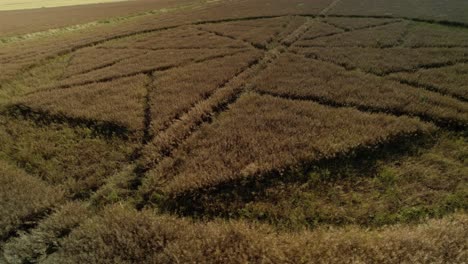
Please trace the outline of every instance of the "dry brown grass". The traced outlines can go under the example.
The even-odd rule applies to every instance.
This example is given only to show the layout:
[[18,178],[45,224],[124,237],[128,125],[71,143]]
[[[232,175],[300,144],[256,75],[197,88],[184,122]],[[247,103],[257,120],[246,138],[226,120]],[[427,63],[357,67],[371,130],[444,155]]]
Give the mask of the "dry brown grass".
[[205,126],[190,138],[169,158],[163,161],[159,167],[149,173],[144,189],[154,190],[160,188],[169,193],[176,193],[216,185],[220,183],[241,178],[261,175],[273,171],[281,171],[290,167],[323,159],[331,158],[341,153],[345,153],[360,147],[374,145],[403,134],[426,132],[430,127],[414,119],[393,117],[386,115],[375,115],[363,113],[352,109],[335,109],[310,102],[298,102],[266,96],[249,94],[244,96],[227,112],[222,114],[213,124]]
[[432,89],[445,93],[460,97],[468,101],[468,64],[462,63],[456,65],[433,69],[424,69],[414,72],[402,72],[389,75],[389,78],[411,83],[417,85],[434,87]]
[[71,117],[79,119],[87,119],[98,122],[107,122],[126,127],[132,131],[138,131],[144,129],[144,116],[146,89],[146,85],[150,83],[150,78],[145,75],[138,75],[133,77],[124,78],[113,81],[61,89],[55,89],[48,91],[38,92],[22,98],[17,101],[16,104],[24,105],[34,110],[37,110],[51,115]]
[[67,238],[62,249],[43,263],[228,263],[410,263],[462,263],[467,256],[466,240],[468,220],[466,214],[459,214],[440,220],[432,220],[418,226],[397,226],[374,230],[368,230],[355,227],[340,229],[321,229],[311,232],[287,233],[277,233],[267,227],[238,222],[223,223],[219,222],[196,223],[168,216],[156,216],[148,211],[139,212],[119,206],[115,206],[106,210],[100,215],[85,222]]
[[248,66],[260,56],[260,52],[250,51],[234,55],[225,57],[207,62],[189,65],[189,66],[177,68],[163,73],[156,73],[150,99],[152,120],[151,125],[153,132],[156,133],[160,130],[166,128],[173,120],[192,107],[194,104],[207,97]]
[[280,58],[279,63],[269,68],[259,76],[256,82],[257,90],[288,97],[293,97],[338,103],[342,105],[351,105],[374,109],[382,111],[402,113],[413,115],[418,115],[446,122],[458,122],[462,124],[468,122],[468,105],[455,99],[422,89],[412,87],[357,71],[351,72],[337,66],[319,61],[307,59],[296,55],[288,55]]
[[48,209],[63,198],[63,191],[52,187],[39,179],[29,175],[23,171],[0,159],[0,209],[1,213],[0,222],[0,240],[6,237],[20,225],[24,222],[36,220],[34,218]]
[[304,40],[300,41],[295,45],[310,47],[314,46],[325,47],[368,47],[381,48],[392,47],[399,44],[400,40],[403,36],[407,22],[400,22],[381,26],[357,30],[334,35],[321,37],[310,40]]

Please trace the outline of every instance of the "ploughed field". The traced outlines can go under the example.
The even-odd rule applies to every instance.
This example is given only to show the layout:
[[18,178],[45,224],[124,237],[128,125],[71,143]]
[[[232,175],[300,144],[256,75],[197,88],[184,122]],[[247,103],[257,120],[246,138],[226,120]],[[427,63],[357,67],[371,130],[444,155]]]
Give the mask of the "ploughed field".
[[[161,19],[136,20],[120,26],[29,40],[13,40],[0,48],[0,64],[3,68],[0,78],[0,233],[1,263],[307,263],[311,262],[328,263],[380,262],[389,263],[462,263],[467,257],[468,155],[468,26],[392,16],[333,14],[333,9],[341,10],[339,1],[317,1],[318,12],[243,16],[227,19],[211,19],[208,10],[192,11],[193,22],[186,22],[183,12],[170,13]],[[226,12],[230,7],[217,2],[212,8]]]

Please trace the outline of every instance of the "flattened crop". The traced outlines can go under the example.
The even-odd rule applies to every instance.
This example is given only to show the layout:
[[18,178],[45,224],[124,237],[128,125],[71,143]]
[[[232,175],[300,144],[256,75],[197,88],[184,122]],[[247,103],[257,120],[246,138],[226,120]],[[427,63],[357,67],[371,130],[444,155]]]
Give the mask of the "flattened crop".
[[187,49],[210,48],[244,48],[248,46],[240,40],[235,40],[227,38],[196,29],[195,27],[186,27],[160,32],[146,34],[139,36],[121,40],[113,41],[102,45],[101,47],[107,48],[124,49],[145,49],[149,50],[166,49]]
[[216,185],[224,182],[286,169],[290,167],[330,158],[357,148],[374,145],[404,134],[427,132],[431,126],[414,119],[403,117],[398,118],[382,114],[367,114],[350,108],[336,109],[310,102],[300,102],[253,94],[243,95],[227,112],[222,114],[213,124],[206,125],[190,138],[169,158],[163,161],[160,166],[150,172],[146,184],[148,189],[152,189],[158,186],[166,192],[175,193]]
[[256,82],[257,90],[264,92],[286,97],[317,100],[330,104],[359,107],[363,109],[391,113],[413,115],[444,123],[455,123],[466,124],[468,120],[468,104],[447,96],[402,84],[379,77],[357,71],[352,72],[335,65],[316,60],[312,60],[296,55],[291,55],[280,58],[279,63],[269,68],[259,76]]
[[398,23],[394,23],[377,27],[368,28],[347,32],[340,34],[335,34],[331,36],[326,36],[309,40],[304,40],[297,43],[298,46],[343,47],[372,47],[381,48],[397,46],[404,33],[407,22],[400,22]]
[[395,19],[373,18],[346,17],[328,17],[322,20],[327,23],[346,30],[346,31],[367,28],[375,27],[386,24],[396,22],[399,20]]
[[144,121],[144,105],[146,93],[146,86],[150,81],[148,77],[144,75],[138,75],[133,77],[119,79],[114,81],[86,85],[40,92],[29,95],[19,100],[18,104],[23,105],[35,111],[43,112],[55,116],[64,116],[79,119],[88,119],[95,122],[106,122],[125,127],[132,131],[142,130]]
[[416,49],[402,48],[398,47],[385,49],[375,48],[349,47],[313,47],[309,48],[297,48],[296,51],[309,57],[326,61],[346,67],[348,69],[360,69],[366,72],[379,75],[384,75],[396,72],[417,70],[419,68],[427,68],[441,66],[458,62],[466,61],[468,58],[468,49],[458,48],[447,49],[441,48],[428,48]]
[[151,112],[152,120],[151,124],[154,134],[165,128],[177,117],[196,103],[206,98],[216,90],[255,61],[259,56],[259,52],[253,51],[247,52],[221,58],[202,63],[194,64],[178,68],[161,73],[156,73],[152,91],[150,95]]
[[235,39],[241,39],[257,47],[264,47],[268,44],[287,27],[290,22],[290,19],[281,17],[283,18],[260,19],[252,21],[238,22],[203,25],[199,27],[203,30]]
[[127,157],[133,152],[133,145],[117,138],[102,139],[99,134],[95,136],[89,128],[81,127],[70,127],[66,124],[48,123],[37,124],[32,120],[25,120],[22,116],[8,117],[0,116],[0,124],[8,129],[0,129],[0,156],[5,157],[15,162],[28,173],[36,176],[52,186],[58,186],[69,197],[85,196],[103,184],[106,178],[119,171],[127,161]]
[[[23,263],[127,262],[150,263],[200,262],[205,263],[260,262],[337,262],[336,252],[359,262],[423,262],[454,263],[463,258],[464,234],[460,230],[467,217],[462,212],[454,222],[449,219],[430,222],[432,230],[425,225],[404,228],[403,224],[421,222],[430,217],[443,217],[466,208],[465,145],[468,122],[468,44],[468,32],[465,24],[420,20],[404,16],[366,17],[341,17],[334,12],[350,1],[312,0],[201,1],[203,5],[187,0],[187,5],[109,20],[111,24],[73,29],[73,33],[65,33],[65,29],[4,39],[0,53],[0,205],[0,262]],[[310,233],[302,231],[291,236],[246,222],[252,220],[284,229],[318,228]],[[358,224],[367,228],[396,223],[401,225],[376,231],[346,226],[343,231],[332,232],[320,226]],[[218,218],[217,223],[196,223],[199,218]],[[391,0],[365,8],[386,7]],[[224,225],[223,218],[243,220]],[[408,231],[412,237],[413,247],[408,247]],[[366,244],[356,251],[355,241]],[[177,219],[189,215],[191,220]]]
[[402,72],[389,75],[389,78],[424,87],[426,86],[431,89],[458,97],[468,101],[468,63],[461,63],[452,66],[430,69],[422,69],[415,72]]
[[107,81],[119,78],[142,74],[148,74],[157,71],[165,70],[186,64],[195,62],[199,62],[228,55],[234,53],[239,52],[239,50],[219,49],[207,49],[209,50],[191,49],[183,50],[171,49],[173,50],[140,51],[140,55],[129,58],[119,61],[111,66],[99,69],[83,74],[71,76],[70,78],[65,79],[57,84],[58,87],[64,87],[85,84],[102,81]]
[[55,188],[49,186],[44,182],[39,179],[29,175],[23,171],[11,165],[4,161],[0,160],[0,210],[2,214],[0,218],[0,240],[9,235],[10,232],[26,221],[32,221],[37,215],[42,213],[61,199],[64,193]]

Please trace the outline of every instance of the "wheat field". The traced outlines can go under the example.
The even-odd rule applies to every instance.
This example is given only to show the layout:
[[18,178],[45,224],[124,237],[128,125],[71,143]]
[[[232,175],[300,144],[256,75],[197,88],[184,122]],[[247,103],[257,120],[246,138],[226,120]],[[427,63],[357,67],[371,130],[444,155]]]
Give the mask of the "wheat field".
[[[468,257],[467,235],[468,183],[468,25],[462,14],[468,7],[464,2],[421,1],[420,8],[426,12],[410,12],[412,1],[322,0],[247,0],[237,1],[173,0],[159,3],[157,10],[138,0],[125,5],[138,5],[139,12],[129,12],[82,24],[79,14],[40,20],[26,31],[0,30],[0,263],[429,263],[464,263]],[[111,4],[96,5],[94,13],[104,12]],[[76,7],[63,7],[63,14]]]

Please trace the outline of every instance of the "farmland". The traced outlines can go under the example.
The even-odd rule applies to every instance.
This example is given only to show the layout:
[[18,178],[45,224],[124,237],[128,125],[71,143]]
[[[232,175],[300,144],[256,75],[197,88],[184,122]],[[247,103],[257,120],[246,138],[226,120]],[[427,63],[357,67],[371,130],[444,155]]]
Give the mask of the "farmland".
[[119,1],[117,0],[84,0],[69,2],[71,1],[64,1],[50,0],[42,1],[39,3],[36,1],[24,1],[20,3],[10,0],[2,0],[0,3],[0,10],[15,10],[26,9],[45,8],[61,6],[74,5],[82,5],[98,3],[105,3]]
[[67,8],[43,9],[36,25],[0,28],[0,263],[412,263],[463,263],[467,259],[468,159],[468,23],[465,19],[468,6],[462,1],[422,1],[419,6],[428,12],[411,14],[411,1],[324,0],[310,1],[222,1],[163,1],[156,4],[142,0],[126,3],[128,12],[113,8],[123,3],[96,5],[96,9],[109,7],[106,19],[89,14],[71,22],[64,17],[45,18],[51,12],[64,13]]

